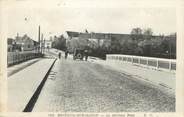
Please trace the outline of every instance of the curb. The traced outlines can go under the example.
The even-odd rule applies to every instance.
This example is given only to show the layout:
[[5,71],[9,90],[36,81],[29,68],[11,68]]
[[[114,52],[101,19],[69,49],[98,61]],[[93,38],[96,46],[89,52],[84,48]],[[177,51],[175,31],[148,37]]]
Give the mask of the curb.
[[23,111],[24,112],[31,112],[32,111],[37,100],[44,85],[47,79],[49,74],[55,63],[57,59],[56,58],[49,69],[41,82],[34,93],[29,101]]

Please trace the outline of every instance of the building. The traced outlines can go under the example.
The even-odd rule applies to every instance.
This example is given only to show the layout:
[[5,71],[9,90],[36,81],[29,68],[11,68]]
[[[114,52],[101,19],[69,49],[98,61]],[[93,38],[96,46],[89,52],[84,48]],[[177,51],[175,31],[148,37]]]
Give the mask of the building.
[[104,47],[108,47],[115,44],[119,43],[120,44],[124,43],[127,40],[131,40],[131,36],[128,34],[121,34],[105,33],[93,33],[95,32],[89,33],[83,33],[79,32],[67,31],[68,38],[69,40],[74,39],[85,39],[89,41],[90,42],[97,43],[98,48],[99,47],[103,46]]
[[[67,31],[68,39],[69,40],[74,40],[79,39],[80,41],[81,42],[85,40],[89,43],[88,44],[94,47],[111,47],[111,49],[115,49],[119,46],[118,45],[122,47],[125,43],[134,43],[132,42],[138,43],[144,41],[146,41],[146,36],[144,35],[142,35],[142,39],[133,40],[135,39],[133,39],[131,34],[125,34],[109,33],[98,33],[90,32],[92,33],[84,32],[86,33],[79,32]],[[169,44],[174,46],[175,44],[176,46],[176,36],[162,36],[152,35],[150,38],[150,40],[160,40],[161,43],[164,40],[169,40]],[[77,43],[79,43],[78,41]]]
[[78,39],[79,37],[79,32],[67,31],[66,32],[69,40],[74,39]]
[[98,43],[98,45],[102,45],[105,39],[106,41],[106,38],[104,38],[104,34],[102,33],[85,33],[77,32],[67,31],[68,39],[70,40],[75,39],[86,40],[90,42],[91,41]]
[[52,48],[52,40],[45,40],[45,47],[48,48]]
[[52,48],[52,40],[41,40],[41,47],[43,48],[47,48],[48,49]]
[[9,52],[13,52],[14,50],[14,48],[15,44],[16,44],[14,39],[10,38],[8,38],[7,41],[7,51]]
[[22,37],[17,35],[15,39],[16,45],[17,46],[21,47],[20,51],[31,51],[36,50],[37,46],[38,46],[38,42],[35,41],[26,35],[22,36]]

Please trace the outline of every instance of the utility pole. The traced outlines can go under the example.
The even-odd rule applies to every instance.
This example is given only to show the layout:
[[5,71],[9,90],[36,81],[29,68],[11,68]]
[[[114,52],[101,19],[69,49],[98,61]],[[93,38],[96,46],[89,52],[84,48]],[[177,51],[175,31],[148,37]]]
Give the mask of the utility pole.
[[46,50],[44,49],[46,49],[45,44],[46,46],[45,41],[45,37],[44,40],[44,48],[43,52],[44,54]]
[[38,33],[38,46],[39,44],[38,49],[39,54],[40,52],[40,45],[41,47],[40,40],[40,26],[39,24]]
[[43,43],[44,45],[43,40],[43,34],[42,32],[41,39],[41,53],[43,53],[43,45],[44,47]]

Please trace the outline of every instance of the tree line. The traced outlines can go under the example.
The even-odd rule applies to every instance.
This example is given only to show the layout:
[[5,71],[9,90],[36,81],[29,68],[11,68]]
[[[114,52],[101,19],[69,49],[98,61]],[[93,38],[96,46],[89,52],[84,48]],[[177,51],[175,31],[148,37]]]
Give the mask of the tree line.
[[[138,27],[132,29],[129,35],[130,39],[124,40],[115,38],[111,38],[111,44],[107,46],[105,42],[101,45],[99,46],[96,42],[96,46],[94,42],[93,45],[95,46],[91,47],[87,47],[90,51],[89,55],[99,57],[105,59],[107,53],[108,54],[120,54],[133,55],[150,57],[167,58],[172,59],[176,59],[176,33],[173,33],[169,35],[164,35],[154,36],[151,28],[143,29],[142,29]],[[61,36],[55,37],[54,36],[53,47],[61,50],[66,50],[67,46],[66,44],[66,40],[62,34]]]
[[150,57],[165,58],[172,59],[176,59],[176,33],[173,33],[169,35],[164,35],[154,36],[151,28],[145,29],[137,28],[133,28],[130,34],[130,39],[123,41],[123,43],[121,39],[112,38],[111,41],[111,45],[108,47],[104,45],[95,49],[94,50],[93,48],[94,52],[93,54],[94,56],[96,51],[96,56],[98,56],[102,58],[105,58],[106,54],[120,54],[133,55]]

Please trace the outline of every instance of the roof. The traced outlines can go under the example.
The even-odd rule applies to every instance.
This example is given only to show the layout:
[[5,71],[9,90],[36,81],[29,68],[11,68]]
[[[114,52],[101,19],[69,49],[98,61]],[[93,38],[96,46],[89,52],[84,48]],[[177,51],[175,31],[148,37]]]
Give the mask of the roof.
[[71,37],[78,37],[79,36],[79,32],[66,31],[68,36]]
[[105,35],[106,35],[108,34],[100,33],[92,33],[92,36],[91,37],[95,39],[105,39]]
[[36,41],[32,39],[28,36],[25,34],[25,35],[21,37],[22,36],[16,36],[15,40],[16,44],[27,43],[34,43],[32,44],[36,45],[40,44]]
[[81,38],[91,38],[91,34],[89,33],[80,33],[79,36]]
[[70,31],[66,31],[68,36],[71,37],[75,37],[88,38],[99,39],[103,39],[118,38],[118,39],[125,38],[130,38],[130,34],[122,34],[108,33],[93,33],[95,32],[89,33],[76,32]]
[[129,34],[111,34],[111,38],[114,39],[131,39],[131,35]]
[[[70,31],[66,31],[69,37],[79,37],[85,39],[90,39],[88,38],[97,39],[114,39],[123,40],[127,40],[131,39],[131,34],[125,34],[111,33],[93,33],[95,32],[88,33],[76,32]],[[152,35],[152,38],[160,38],[161,36]],[[165,38],[170,39],[176,39],[176,37],[169,37],[165,36]]]

